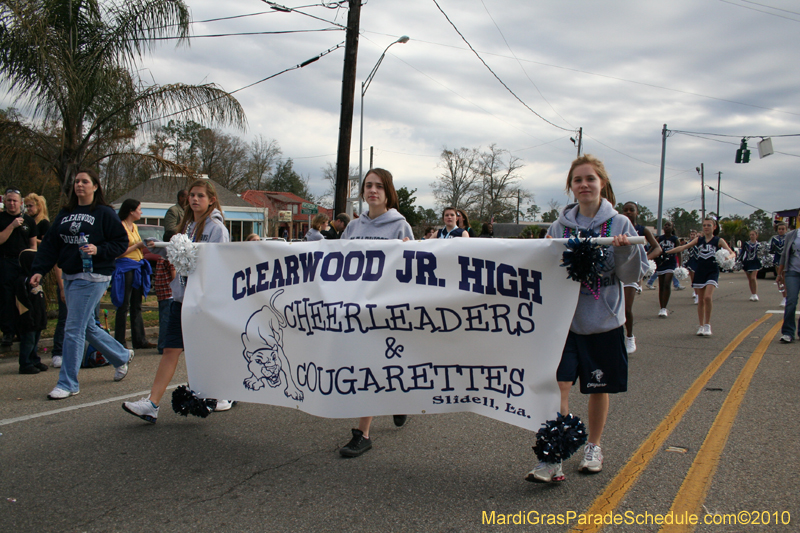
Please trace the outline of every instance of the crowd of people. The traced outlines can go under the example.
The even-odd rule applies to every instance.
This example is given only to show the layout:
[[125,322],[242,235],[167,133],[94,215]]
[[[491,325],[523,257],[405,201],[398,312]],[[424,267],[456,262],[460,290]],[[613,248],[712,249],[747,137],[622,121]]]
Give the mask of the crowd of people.
[[[0,249],[3,265],[0,281],[0,323],[4,345],[10,344],[17,333],[20,337],[20,374],[34,374],[48,369],[36,352],[44,305],[40,284],[51,269],[55,274],[60,322],[54,337],[53,366],[60,366],[59,381],[47,397],[56,401],[80,393],[78,375],[84,353],[85,338],[115,367],[114,381],[124,380],[135,351],[126,347],[126,320],[130,313],[132,348],[152,348],[144,333],[140,303],[152,284],[158,300],[159,318],[158,352],[162,355],[148,397],[121,405],[125,411],[150,423],[156,423],[161,402],[185,347],[181,319],[186,281],[165,258],[165,249],[140,237],[136,223],[142,215],[140,202],[126,199],[116,214],[106,202],[98,175],[88,168],[77,173],[71,193],[50,225],[45,199],[33,193],[24,198],[27,214],[22,214],[23,195],[16,189],[5,190],[5,209],[0,214]],[[566,178],[566,192],[575,197],[546,232],[547,239],[589,234],[612,238],[606,250],[614,259],[601,264],[601,278],[596,285],[583,283],[555,377],[560,391],[560,413],[570,413],[569,400],[573,385],[580,381],[580,393],[589,395],[587,419],[588,440],[582,450],[579,471],[598,474],[603,468],[602,437],[606,427],[611,395],[627,391],[629,355],[636,351],[633,306],[652,259],[656,262],[654,277],[659,281],[659,317],[668,318],[671,288],[680,264],[688,270],[698,312],[698,336],[710,336],[713,295],[719,284],[718,250],[732,257],[734,251],[720,236],[716,220],[707,216],[700,232],[692,231],[683,245],[667,221],[659,238],[637,222],[639,206],[629,201],[618,214],[610,178],[601,160],[587,154],[573,161]],[[377,167],[367,172],[359,192],[369,209],[359,217],[316,215],[306,236],[306,241],[364,239],[407,241],[414,238],[410,225],[401,214],[391,172]],[[165,240],[175,234],[185,234],[192,242],[221,243],[230,241],[214,185],[207,180],[198,180],[178,195],[178,203],[169,210]],[[794,342],[797,330],[795,315],[800,287],[800,237],[796,229],[787,233],[783,223],[769,244],[785,309],[781,343]],[[475,238],[466,212],[453,206],[442,210],[442,229],[425,228],[424,239]],[[737,256],[748,278],[752,301],[758,301],[756,273],[760,269],[758,234],[753,232]],[[358,457],[373,447],[370,431],[372,417],[362,417],[339,453],[345,457]],[[109,284],[117,312],[113,336],[101,328],[95,312]],[[561,462],[540,462],[526,476],[527,481],[552,482],[565,480]],[[142,255],[147,249],[159,255],[154,271]],[[16,298],[26,298],[27,317],[16,311]],[[484,222],[480,237],[492,238],[493,225]],[[400,413],[392,417],[397,427],[405,426],[408,416]],[[217,411],[230,409],[234,402],[217,400]],[[644,236],[648,246],[630,243],[630,237]],[[260,241],[255,233],[246,240]],[[678,262],[685,250],[687,260]]]

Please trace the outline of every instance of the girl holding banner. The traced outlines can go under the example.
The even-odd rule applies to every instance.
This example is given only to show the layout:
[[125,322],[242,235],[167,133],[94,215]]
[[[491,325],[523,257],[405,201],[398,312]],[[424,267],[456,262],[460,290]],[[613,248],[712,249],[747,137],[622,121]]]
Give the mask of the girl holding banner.
[[[184,346],[181,322],[181,312],[187,278],[182,276],[176,276],[170,284],[173,296],[163,353],[153,384],[150,395],[135,402],[124,402],[122,407],[125,411],[146,421],[155,424],[157,420],[160,401],[175,373]],[[215,188],[211,182],[203,178],[194,182],[189,189],[189,208],[185,212],[177,233],[185,233],[191,241],[208,243],[229,242],[229,234],[225,225]],[[232,402],[220,400],[215,410],[229,410]],[[165,257],[166,248],[150,248],[156,253]],[[149,241],[147,246],[152,246],[153,241]]]
[[[643,245],[630,245],[628,238],[638,234],[627,217],[616,212],[614,206],[616,202],[608,175],[601,161],[588,154],[573,161],[567,178],[566,189],[574,195],[578,203],[568,205],[548,231],[548,238],[565,238],[588,235],[613,238],[612,247],[607,248],[599,267],[602,274],[595,286],[582,285],[578,302],[556,376],[561,394],[561,413],[569,414],[569,392],[580,376],[580,392],[590,395],[588,406],[588,441],[585,446],[579,468],[584,473],[597,473],[602,470],[603,458],[600,444],[609,408],[609,393],[626,392],[628,366],[624,326],[625,318],[623,284],[630,284],[642,278],[649,265]],[[565,479],[560,462],[551,463],[541,462],[525,477],[529,481],[542,482],[561,481]]]
[[[406,220],[397,210],[399,206],[398,196],[394,187],[392,174],[387,170],[377,168],[369,170],[362,184],[360,194],[369,207],[369,211],[349,223],[341,237],[342,240],[353,239],[368,239],[385,240],[400,239],[404,242],[413,239],[413,232]],[[369,436],[370,425],[373,417],[361,417],[357,429],[352,429],[352,439],[338,451],[342,457],[357,457],[372,448],[372,442]],[[407,415],[394,415],[393,420],[396,427],[402,427],[407,421]]]

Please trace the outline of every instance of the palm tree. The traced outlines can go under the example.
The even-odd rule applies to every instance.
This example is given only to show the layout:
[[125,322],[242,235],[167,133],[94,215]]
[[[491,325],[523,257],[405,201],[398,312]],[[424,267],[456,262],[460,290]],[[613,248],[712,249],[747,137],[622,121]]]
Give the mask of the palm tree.
[[[19,120],[0,119],[0,148],[6,156],[22,153],[33,154],[47,161],[62,184],[70,181],[80,167],[93,165],[112,154],[121,141],[132,138],[140,127],[158,122],[161,118],[176,116],[244,128],[245,120],[243,109],[235,98],[214,84],[190,85],[179,83],[167,85],[145,85],[136,72],[137,63],[161,38],[175,38],[179,44],[188,43],[190,16],[188,8],[182,0],[125,0],[101,2],[97,0],[0,0],[0,80],[16,95],[16,102],[32,110],[32,117],[38,124],[27,124]],[[167,161],[150,154],[136,154],[168,165]]]

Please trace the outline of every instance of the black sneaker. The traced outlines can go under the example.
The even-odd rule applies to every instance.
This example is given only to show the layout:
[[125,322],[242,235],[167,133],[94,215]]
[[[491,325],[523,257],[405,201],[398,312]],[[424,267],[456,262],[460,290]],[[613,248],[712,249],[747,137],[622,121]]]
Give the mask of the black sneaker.
[[399,428],[404,426],[406,423],[408,419],[408,415],[393,415],[393,421],[395,426]]
[[40,373],[40,371],[36,366],[30,365],[32,366],[23,367],[19,369],[19,374],[22,374],[31,375]]
[[40,370],[38,371],[44,372],[48,370],[48,366],[45,364],[40,362],[33,365],[35,367]]
[[372,443],[371,439],[364,437],[363,432],[357,429],[351,429],[353,436],[350,442],[339,450],[340,455],[344,457],[357,457],[372,448]]
[[5,335],[2,337],[2,341],[0,341],[0,346],[4,347],[8,347],[12,346],[13,342],[13,336],[9,335]]

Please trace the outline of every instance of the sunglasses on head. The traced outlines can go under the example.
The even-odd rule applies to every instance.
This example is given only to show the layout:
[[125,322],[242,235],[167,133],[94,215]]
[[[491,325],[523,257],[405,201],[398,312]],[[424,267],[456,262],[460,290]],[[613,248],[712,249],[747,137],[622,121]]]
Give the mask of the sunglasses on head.
[[9,189],[6,189],[5,194],[14,193],[20,195],[21,195],[21,192],[19,190],[11,188],[7,188]]

